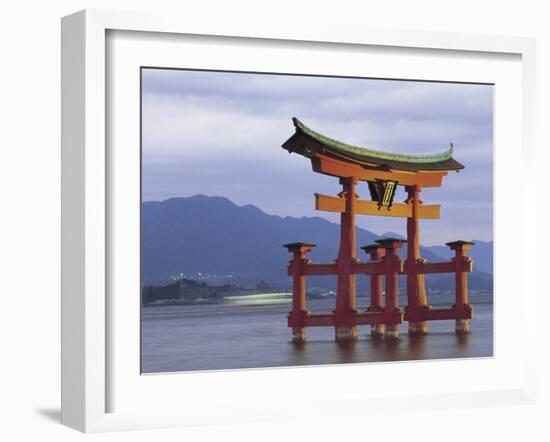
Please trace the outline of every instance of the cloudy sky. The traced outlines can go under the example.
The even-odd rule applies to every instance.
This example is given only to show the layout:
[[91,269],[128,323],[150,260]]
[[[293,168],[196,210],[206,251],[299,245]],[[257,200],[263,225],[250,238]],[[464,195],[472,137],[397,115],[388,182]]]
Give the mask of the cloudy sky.
[[[321,216],[336,222],[338,215],[315,211],[313,193],[318,192],[335,196],[340,190],[337,179],[312,172],[310,162],[304,157],[288,154],[280,145],[295,132],[290,118],[295,116],[310,127],[326,135],[351,144],[394,152],[421,154],[437,153],[446,150],[452,141],[455,149],[454,157],[466,166],[462,172],[449,172],[441,188],[423,190],[421,197],[425,204],[442,204],[441,219],[421,221],[421,243],[431,245],[457,239],[492,240],[493,146],[493,86],[484,85],[256,74],[149,69],[142,71],[142,104],[143,200],[147,201],[199,194],[225,196],[239,205],[253,204],[268,213],[284,216]],[[390,231],[405,234],[405,219],[358,216],[358,225],[379,234]],[[367,184],[361,183],[358,188],[359,197],[369,198]],[[406,199],[401,187],[396,194],[396,202]]]

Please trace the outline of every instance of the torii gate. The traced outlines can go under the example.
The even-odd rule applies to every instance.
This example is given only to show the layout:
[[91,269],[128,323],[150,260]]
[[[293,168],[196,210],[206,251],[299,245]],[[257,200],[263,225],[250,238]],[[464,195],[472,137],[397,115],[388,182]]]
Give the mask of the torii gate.
[[[391,153],[354,146],[327,137],[309,128],[296,118],[292,118],[296,132],[281,146],[290,153],[297,153],[309,159],[315,172],[339,178],[343,191],[336,196],[315,194],[316,210],[341,213],[339,253],[335,264],[311,264],[306,255],[316,245],[298,242],[284,245],[294,255],[288,266],[288,274],[293,277],[293,304],[288,319],[294,341],[305,341],[307,326],[334,326],[336,340],[352,340],[358,337],[357,325],[370,324],[372,336],[398,337],[400,323],[406,319],[409,323],[409,335],[428,333],[428,320],[455,319],[457,333],[469,332],[469,321],[473,314],[473,306],[468,303],[467,273],[472,271],[472,259],[465,254],[474,243],[463,241],[446,243],[456,253],[450,262],[428,263],[420,257],[419,219],[440,219],[440,205],[424,205],[419,197],[423,187],[440,187],[444,176],[450,171],[459,171],[465,167],[452,157],[453,149],[434,155],[412,155]],[[407,218],[407,240],[387,238],[361,248],[371,256],[368,262],[358,261],[356,254],[355,214]],[[330,314],[310,314],[306,308],[306,292],[305,275],[337,275],[336,309]],[[433,309],[428,305],[424,280],[424,273],[449,273],[455,273],[456,302],[450,309]],[[371,295],[369,307],[363,312],[356,309],[356,274],[365,274],[371,277]],[[407,274],[407,305],[404,311],[398,305],[398,274]],[[371,200],[361,200],[356,193],[356,186],[360,180],[368,183]],[[408,196],[404,203],[393,203],[396,187],[404,186]],[[405,262],[398,257],[397,250],[407,242],[407,258]],[[385,305],[382,305],[381,275],[385,276]]]

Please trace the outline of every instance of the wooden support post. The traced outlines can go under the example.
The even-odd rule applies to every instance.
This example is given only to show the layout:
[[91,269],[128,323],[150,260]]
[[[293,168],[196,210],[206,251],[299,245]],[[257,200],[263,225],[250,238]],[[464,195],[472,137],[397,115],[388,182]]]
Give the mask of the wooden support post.
[[[419,196],[421,188],[419,185],[406,186],[408,197],[406,201],[412,207],[411,216],[407,218],[407,297],[406,318],[418,316],[419,310],[429,308],[426,295],[424,274],[419,273],[418,265],[422,262],[420,254],[419,227],[419,207],[421,203]],[[408,331],[410,335],[426,334],[428,331],[428,321],[417,321],[409,319],[409,326]]]
[[344,189],[340,194],[341,198],[345,199],[345,211],[341,213],[340,238],[340,243],[337,264],[338,275],[337,280],[337,291],[336,308],[334,312],[335,318],[335,336],[336,340],[356,340],[358,335],[358,330],[357,326],[354,322],[356,302],[356,279],[355,275],[352,271],[352,266],[356,260],[356,242],[355,225],[356,203],[357,197],[355,190],[357,179],[353,177],[339,179]]
[[401,311],[398,300],[398,274],[403,271],[403,262],[397,254],[397,249],[401,248],[405,240],[393,238],[386,238],[375,241],[385,249],[385,254],[383,258],[385,269],[385,307],[384,311],[385,321],[385,334],[386,338],[397,338],[399,335],[399,322],[394,319],[397,317],[401,318]]
[[[383,311],[382,296],[382,274],[370,274],[370,303],[367,309],[368,312],[379,312]],[[371,244],[360,248],[370,255],[370,261],[379,261],[383,255],[384,249],[383,247],[377,244]],[[385,328],[384,324],[371,324],[371,335],[374,337],[380,337],[384,335]]]
[[455,330],[457,334],[464,334],[470,331],[468,318],[472,317],[473,310],[473,306],[469,304],[468,295],[468,284],[467,273],[472,270],[473,261],[470,257],[466,256],[467,251],[475,244],[473,242],[461,241],[456,241],[445,244],[455,251],[455,255],[452,259],[455,265],[455,304],[452,306],[456,314],[456,323]]
[[289,263],[288,270],[293,279],[292,294],[292,310],[288,316],[288,324],[292,329],[292,338],[293,342],[304,342],[306,338],[306,319],[308,314],[306,306],[306,288],[305,267],[309,261],[305,255],[312,250],[317,245],[300,242],[283,245],[293,254],[293,258]]

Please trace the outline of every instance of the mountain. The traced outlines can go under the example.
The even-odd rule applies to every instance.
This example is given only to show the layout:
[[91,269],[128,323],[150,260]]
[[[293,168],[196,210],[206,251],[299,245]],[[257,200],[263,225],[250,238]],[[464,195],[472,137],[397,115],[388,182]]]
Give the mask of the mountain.
[[[318,245],[309,255],[313,262],[333,262],[337,255],[339,238],[339,225],[318,217],[284,217],[267,214],[253,205],[238,206],[225,197],[198,195],[186,198],[173,198],[159,202],[142,202],[142,279],[145,284],[160,284],[168,282],[177,274],[192,279],[201,279],[213,284],[230,283],[237,285],[252,286],[264,281],[273,286],[288,287],[290,282],[285,270],[291,254],[281,245],[298,241],[311,242]],[[310,287],[334,288],[336,277],[316,277],[307,279]],[[371,232],[357,227],[357,246],[369,244],[381,237]],[[421,247],[422,257],[430,261],[440,261],[445,259],[430,248]],[[360,250],[359,257],[367,258]],[[407,251],[403,247],[402,256]]]
[[[474,245],[468,253],[473,259],[475,268],[480,271],[491,274],[493,273],[493,241],[487,242],[473,239]],[[425,249],[447,260],[454,256],[454,252],[450,250],[447,246],[430,246]]]
[[396,238],[405,240],[406,238],[406,237],[400,234],[393,232],[386,232],[379,236],[382,238]]

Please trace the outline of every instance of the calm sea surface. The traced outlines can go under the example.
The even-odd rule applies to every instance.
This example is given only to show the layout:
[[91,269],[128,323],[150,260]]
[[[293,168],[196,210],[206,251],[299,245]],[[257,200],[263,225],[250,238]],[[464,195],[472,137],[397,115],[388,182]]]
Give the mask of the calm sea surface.
[[[307,328],[308,340],[305,345],[297,346],[290,342],[290,330],[287,326],[286,316],[290,308],[290,298],[285,295],[261,295],[253,297],[234,297],[223,304],[176,306],[154,306],[142,308],[142,372],[146,373],[203,370],[291,366],[340,363],[393,361],[470,357],[485,357],[493,355],[493,307],[491,295],[470,295],[470,302],[474,304],[474,318],[471,322],[471,334],[457,337],[454,332],[454,321],[430,321],[430,335],[410,339],[407,334],[407,323],[402,324],[400,337],[396,342],[374,340],[369,336],[370,326],[359,326],[360,338],[351,344],[339,345],[334,340],[334,329],[330,327]],[[308,300],[308,311],[316,313],[334,310],[335,298],[316,300]],[[454,296],[431,296],[429,300],[433,308],[453,305]],[[364,308],[368,300],[358,298],[358,308]],[[406,304],[402,298],[401,305]]]

